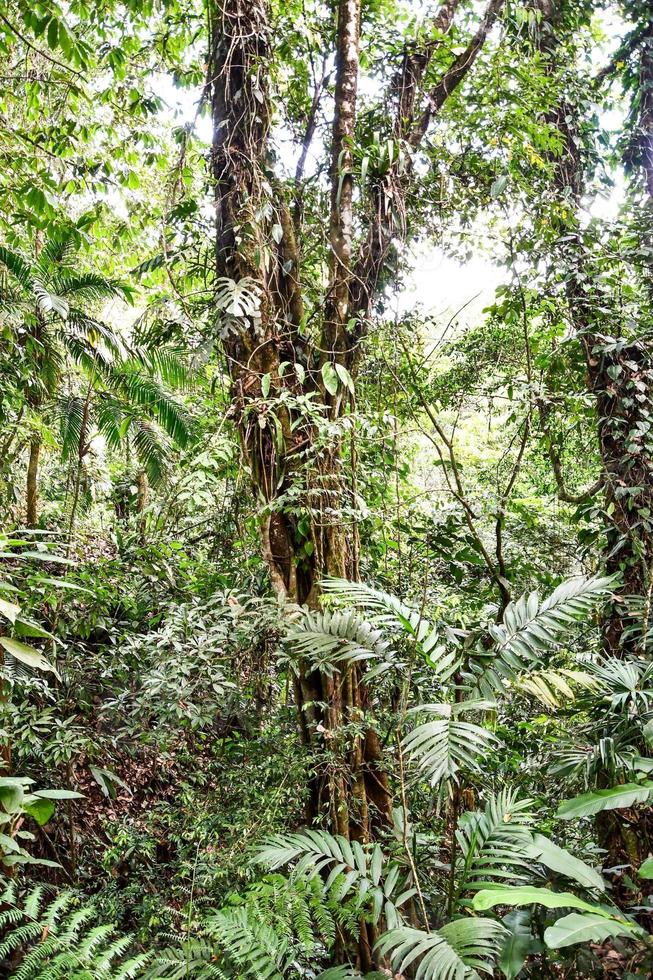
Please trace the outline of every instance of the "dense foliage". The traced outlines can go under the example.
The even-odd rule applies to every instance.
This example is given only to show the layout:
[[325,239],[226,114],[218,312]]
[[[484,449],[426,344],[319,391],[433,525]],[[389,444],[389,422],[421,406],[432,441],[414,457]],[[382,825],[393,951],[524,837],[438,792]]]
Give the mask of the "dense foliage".
[[336,980],[382,975],[437,980],[653,975],[653,17],[648,0],[71,0],[8,0],[0,12],[0,974],[18,980],[163,977]]

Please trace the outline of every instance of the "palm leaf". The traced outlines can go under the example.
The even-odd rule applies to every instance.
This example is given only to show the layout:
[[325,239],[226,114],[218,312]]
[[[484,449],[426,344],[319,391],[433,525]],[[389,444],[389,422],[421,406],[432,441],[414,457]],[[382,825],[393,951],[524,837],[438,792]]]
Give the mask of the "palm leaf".
[[434,785],[445,779],[456,779],[461,768],[480,771],[480,760],[496,748],[500,743],[494,734],[478,725],[461,720],[460,716],[471,711],[483,711],[493,709],[493,703],[484,701],[468,701],[457,704],[427,704],[411,709],[411,713],[419,712],[439,716],[437,720],[423,723],[404,737],[403,746],[410,760],[423,775]]
[[502,879],[523,877],[523,869],[532,866],[531,848],[533,839],[530,828],[532,821],[532,801],[528,799],[519,800],[516,790],[504,790],[489,798],[483,811],[467,812],[461,817],[456,835],[461,857],[461,865],[457,887],[458,894],[478,888],[488,878]]
[[506,933],[505,927],[493,920],[484,918],[467,918],[453,921],[433,932],[427,933],[417,929],[405,927],[394,929],[381,936],[376,947],[381,954],[390,956],[395,972],[404,975],[412,963],[419,962],[414,975],[416,980],[478,980],[480,972],[493,973],[494,965]]
[[287,631],[287,639],[295,654],[310,661],[311,668],[328,673],[344,664],[373,659],[382,661],[381,668],[386,669],[392,664],[392,652],[389,644],[383,637],[381,631],[360,617],[354,610],[313,612],[303,610],[299,618],[290,624]]

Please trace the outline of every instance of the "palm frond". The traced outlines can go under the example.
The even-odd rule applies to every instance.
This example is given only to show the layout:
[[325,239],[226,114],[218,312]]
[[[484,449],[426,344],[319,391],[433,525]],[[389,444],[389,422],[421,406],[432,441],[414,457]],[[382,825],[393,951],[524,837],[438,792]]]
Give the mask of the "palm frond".
[[458,873],[457,894],[476,889],[488,879],[511,879],[523,877],[523,869],[533,866],[529,856],[532,843],[532,801],[528,799],[519,800],[516,790],[507,789],[489,798],[483,810],[464,813],[460,819],[456,835],[460,856],[460,867]]
[[377,942],[377,949],[384,955],[389,955],[396,973],[405,975],[410,965],[419,960],[414,976],[416,980],[478,980],[479,972],[493,974],[495,962],[506,934],[505,928],[498,922],[485,918],[466,918],[453,921],[433,932],[428,933],[413,928],[403,927],[386,932]]
[[163,345],[165,346],[158,347],[135,348],[133,355],[150,373],[159,377],[167,384],[176,390],[182,390],[188,387],[193,373],[187,357],[187,350]]
[[472,654],[468,686],[483,696],[490,696],[503,686],[506,680],[514,681],[521,673],[530,672],[541,663],[543,654],[556,647],[566,639],[572,627],[581,622],[609,595],[614,585],[614,578],[595,578],[575,577],[564,582],[547,598],[541,602],[535,591],[506,606],[502,624],[488,624],[487,630],[493,642],[491,649],[479,649]]
[[58,419],[63,460],[67,460],[79,450],[80,441],[82,437],[82,427],[86,403],[85,399],[79,396],[70,395],[64,398],[57,399],[55,406],[55,415]]
[[76,301],[89,302],[99,302],[109,299],[131,299],[131,291],[127,285],[119,280],[106,278],[93,272],[73,274],[66,272],[60,272],[53,276],[51,282],[60,296],[73,297]]
[[587,690],[595,690],[599,685],[599,681],[586,671],[563,668],[558,669],[538,670],[519,676],[513,685],[519,690],[530,695],[551,710],[555,710],[563,704],[572,702],[577,698],[572,684]]
[[300,617],[291,623],[287,630],[287,639],[295,655],[308,661],[313,669],[329,673],[345,664],[359,661],[380,660],[382,669],[387,669],[393,662],[392,651],[389,643],[383,637],[382,632],[351,610],[315,612],[302,610]]
[[139,419],[133,419],[130,424],[129,431],[133,440],[134,448],[140,463],[145,470],[149,480],[152,485],[159,483],[163,476],[167,453],[165,445],[161,441],[152,425],[146,421]]
[[423,611],[417,609],[388,593],[365,584],[336,578],[325,578],[322,583],[325,594],[337,601],[362,608],[370,621],[379,628],[399,630],[411,640],[436,674],[440,683],[445,684],[457,669],[460,659],[458,652],[454,649],[448,651],[442,641],[444,635],[455,648],[456,638],[452,630],[435,626],[424,616]]
[[433,786],[445,779],[456,780],[461,767],[477,772],[480,768],[480,761],[499,745],[499,741],[492,732],[476,724],[461,720],[461,716],[468,712],[492,710],[495,704],[485,701],[476,700],[452,704],[427,704],[411,709],[411,713],[429,714],[438,716],[437,720],[419,725],[403,738],[403,746],[410,760]]
[[187,446],[190,436],[190,423],[185,409],[168,393],[163,388],[157,379],[145,373],[140,365],[134,362],[125,362],[115,370],[113,378],[116,389],[122,392],[130,403],[143,409],[149,416],[157,421],[168,435],[181,447]]
[[31,264],[22,256],[17,252],[13,251],[5,246],[0,245],[0,262],[17,282],[27,291],[31,291],[33,279],[33,272]]

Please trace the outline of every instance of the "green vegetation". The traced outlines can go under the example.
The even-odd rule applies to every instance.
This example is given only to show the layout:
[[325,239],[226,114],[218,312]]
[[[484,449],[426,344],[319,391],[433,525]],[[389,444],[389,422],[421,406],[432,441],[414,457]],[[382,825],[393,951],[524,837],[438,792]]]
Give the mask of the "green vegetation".
[[430,980],[651,977],[653,966],[653,15],[644,0],[218,0],[8,0],[0,12],[0,977],[16,980],[128,980],[352,980],[388,976]]

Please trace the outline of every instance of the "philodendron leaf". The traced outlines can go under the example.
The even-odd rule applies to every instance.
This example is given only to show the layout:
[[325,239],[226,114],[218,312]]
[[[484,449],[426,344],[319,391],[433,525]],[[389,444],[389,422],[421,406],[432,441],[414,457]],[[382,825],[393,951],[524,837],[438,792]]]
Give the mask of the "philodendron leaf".
[[486,888],[478,891],[472,901],[474,909],[478,911],[485,911],[498,905],[513,906],[522,906],[534,904],[539,904],[551,909],[570,908],[605,916],[609,918],[610,914],[569,892],[555,892],[546,888],[541,888],[533,886],[512,886],[508,885]]
[[639,877],[644,879],[649,880],[653,879],[653,857],[648,857],[642,864],[639,869],[638,872]]
[[528,956],[538,953],[542,950],[542,943],[533,936],[531,926],[531,910],[524,908],[518,908],[513,910],[504,917],[502,921],[508,932],[498,960],[498,966],[507,980],[515,980],[521,972]]
[[583,886],[604,891],[605,884],[601,875],[595,870],[544,836],[536,833],[533,838],[533,844],[527,848],[528,855],[543,864],[552,871],[574,880]]
[[17,660],[25,664],[33,669],[37,669],[47,672],[51,672],[60,680],[60,676],[55,667],[36,649],[15,639],[4,636],[0,636],[0,645]]
[[615,786],[607,789],[598,790],[586,793],[563,802],[559,807],[556,816],[560,819],[572,819],[592,815],[606,810],[630,807],[635,804],[647,801],[650,797],[653,789],[653,781],[640,784],[633,783]]
[[544,939],[547,946],[552,949],[558,949],[580,943],[592,942],[601,943],[610,937],[623,936],[633,939],[641,936],[643,931],[636,926],[623,920],[609,919],[601,915],[591,914],[572,913],[559,919],[545,930]]
[[333,364],[327,360],[322,366],[321,372],[324,385],[327,392],[334,396],[336,395],[339,385],[339,379]]

